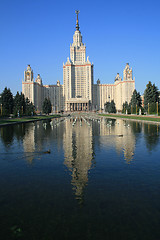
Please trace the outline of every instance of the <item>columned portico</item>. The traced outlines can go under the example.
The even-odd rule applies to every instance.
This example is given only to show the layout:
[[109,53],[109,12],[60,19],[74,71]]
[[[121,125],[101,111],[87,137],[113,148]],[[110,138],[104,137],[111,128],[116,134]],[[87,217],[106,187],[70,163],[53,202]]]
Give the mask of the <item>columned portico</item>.
[[72,111],[70,112],[75,111],[87,111],[91,110],[90,107],[91,109],[90,105],[91,105],[89,100],[88,99],[78,98],[71,98],[73,99],[69,99],[67,102],[67,111]]

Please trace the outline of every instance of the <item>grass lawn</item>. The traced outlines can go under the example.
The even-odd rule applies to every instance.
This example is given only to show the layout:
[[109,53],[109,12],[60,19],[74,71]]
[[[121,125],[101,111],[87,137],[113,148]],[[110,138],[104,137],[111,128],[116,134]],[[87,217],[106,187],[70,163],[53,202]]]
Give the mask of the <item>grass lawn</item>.
[[126,115],[120,114],[122,115],[112,114],[100,114],[101,116],[112,117],[129,119],[138,120],[149,121],[160,122],[160,117],[156,116],[143,116],[145,115],[141,116],[130,115]]
[[42,120],[54,118],[61,117],[60,115],[48,115],[50,116],[45,115],[43,116],[37,116],[29,117],[13,118],[4,118],[0,119],[0,124],[4,124],[15,123],[25,122],[38,120]]

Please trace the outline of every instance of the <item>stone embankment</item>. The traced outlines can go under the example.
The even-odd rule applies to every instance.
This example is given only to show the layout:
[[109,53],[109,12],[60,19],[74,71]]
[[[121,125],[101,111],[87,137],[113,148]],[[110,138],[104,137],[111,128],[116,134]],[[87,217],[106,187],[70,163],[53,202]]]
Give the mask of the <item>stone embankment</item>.
[[156,124],[160,124],[160,116],[152,115],[137,115],[131,114],[133,115],[119,114],[98,114],[101,116],[109,118],[120,118],[124,120],[134,121],[143,122]]
[[1,118],[0,121],[0,127],[11,125],[26,123],[38,121],[44,120],[48,120],[54,118],[58,118],[62,116],[60,115],[51,115],[49,116],[43,115],[39,116],[28,117],[14,118]]

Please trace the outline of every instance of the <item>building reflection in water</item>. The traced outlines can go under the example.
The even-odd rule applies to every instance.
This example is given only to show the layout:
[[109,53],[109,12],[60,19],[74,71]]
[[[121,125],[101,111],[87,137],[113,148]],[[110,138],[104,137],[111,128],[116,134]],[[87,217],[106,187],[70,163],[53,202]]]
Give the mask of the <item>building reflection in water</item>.
[[[44,152],[48,151],[49,149],[52,153],[53,149],[50,149],[50,148],[54,140],[56,139],[56,145],[59,150],[61,147],[61,138],[63,135],[63,128],[59,128],[57,125],[58,119],[53,119],[55,120],[49,121],[50,120],[45,121],[30,123],[23,139],[23,144],[25,157],[28,162],[28,163],[32,164],[35,157],[39,159],[43,156]],[[55,127],[53,129],[53,125],[54,123]]]
[[[93,165],[94,153],[95,152],[94,147],[95,144],[103,147],[106,149],[114,147],[117,153],[119,154],[123,153],[125,161],[129,164],[132,160],[134,155],[136,140],[136,135],[133,133],[132,128],[134,124],[121,120],[117,120],[102,118],[100,122],[87,119],[89,125],[83,121],[82,122],[78,120],[74,126],[72,125],[73,121],[72,119],[65,122],[65,128],[63,138],[63,142],[64,154],[65,158],[64,163],[70,171],[72,178],[71,182],[76,198],[81,203],[83,203],[83,198],[85,186],[87,185],[89,171]],[[138,124],[134,130],[141,131]]]
[[64,154],[65,158],[64,163],[71,172],[72,179],[71,183],[76,197],[76,199],[78,199],[80,204],[84,203],[83,202],[83,197],[84,189],[88,181],[88,172],[90,169],[92,165],[92,161],[94,157],[93,145],[92,132],[92,127],[87,125],[85,122],[80,120],[73,126],[72,127],[72,122],[68,121],[66,121],[65,132],[63,138]]
[[115,146],[115,148],[118,154],[121,154],[123,151],[125,161],[128,163],[130,163],[133,158],[134,153],[135,149],[136,139],[135,134],[133,134],[132,127],[132,123],[120,119],[116,120],[103,118],[101,121],[103,122],[100,125],[100,134],[101,136],[105,136],[107,137],[102,137],[100,138],[101,144],[102,144],[108,148],[111,147]]
[[32,164],[33,159],[35,155],[34,156],[35,148],[35,124],[33,123],[32,122],[29,126],[28,130],[27,130],[23,139],[24,154],[25,154],[26,159],[29,164]]

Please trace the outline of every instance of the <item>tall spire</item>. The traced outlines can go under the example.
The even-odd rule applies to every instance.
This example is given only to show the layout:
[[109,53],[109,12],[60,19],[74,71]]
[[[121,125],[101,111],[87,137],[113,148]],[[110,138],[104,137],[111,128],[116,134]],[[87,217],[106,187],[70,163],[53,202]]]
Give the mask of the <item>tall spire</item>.
[[77,10],[75,12],[77,15],[76,28],[76,30],[80,31],[79,30],[79,24],[78,15],[80,12],[81,11]]

